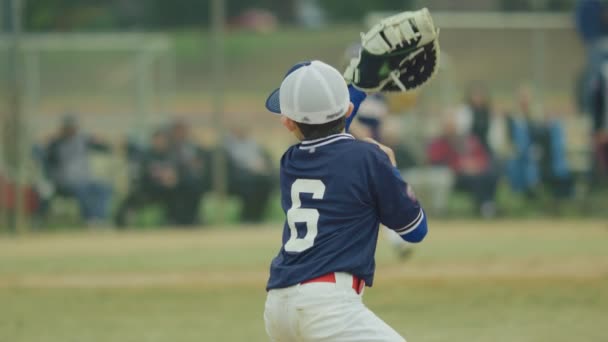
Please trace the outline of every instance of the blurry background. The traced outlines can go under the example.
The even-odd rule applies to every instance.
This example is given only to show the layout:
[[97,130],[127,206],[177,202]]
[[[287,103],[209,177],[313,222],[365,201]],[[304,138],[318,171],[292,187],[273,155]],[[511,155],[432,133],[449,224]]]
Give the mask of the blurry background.
[[[463,1],[457,5],[447,2],[383,1],[379,2],[261,1],[196,2],[111,1],[106,3],[69,1],[3,1],[4,34],[0,42],[0,52],[3,56],[1,88],[4,95],[4,161],[2,165],[4,222],[12,226],[46,228],[80,224],[105,225],[113,223],[142,226],[273,220],[282,220],[276,189],[276,163],[285,147],[293,141],[262,106],[265,96],[278,85],[286,69],[298,60],[321,59],[342,68],[353,54],[359,33],[395,10],[429,6],[442,30],[442,71],[430,86],[414,94],[384,96],[362,116],[361,127],[353,132],[360,137],[371,134],[403,152],[405,163],[399,167],[411,171],[410,180],[421,194],[434,193],[432,212],[445,216],[475,216],[482,214],[469,208],[492,202],[484,216],[516,217],[561,214],[568,216],[600,216],[606,209],[591,199],[598,177],[594,176],[593,108],[583,106],[594,78],[584,76],[587,48],[603,34],[603,17],[592,5],[570,1]],[[478,170],[453,170],[438,176],[445,188],[433,189],[421,175],[426,167],[448,166],[431,143],[442,136],[448,124],[457,125],[457,136],[474,135],[484,147],[483,156],[470,157],[491,160]],[[69,144],[64,128],[71,126],[85,148],[78,156],[63,151]],[[493,173],[489,184],[463,184],[460,174]],[[185,213],[178,213],[162,198],[197,202]],[[166,136],[167,156],[151,148],[153,133]],[[103,208],[87,209],[85,202],[104,202]],[[243,210],[258,213],[253,217],[243,217]],[[184,127],[181,133],[174,131],[175,125]],[[61,153],[71,154],[69,161]]]
[[[441,31],[441,71],[429,85],[413,93],[371,97],[363,106],[352,132],[358,137],[372,136],[395,149],[399,167],[431,215],[431,235],[427,244],[407,254],[380,240],[378,288],[369,292],[369,306],[412,340],[569,340],[602,341],[608,339],[598,323],[608,304],[599,294],[607,286],[608,254],[605,249],[608,207],[608,115],[605,108],[608,19],[608,2],[599,0],[383,1],[249,0],[166,1],[0,0],[0,282],[0,337],[0,341],[66,341],[77,331],[80,340],[211,341],[264,340],[262,313],[267,265],[278,249],[283,215],[278,194],[278,160],[287,146],[296,142],[262,104],[293,63],[318,58],[341,69],[357,51],[358,36],[381,18],[403,10],[429,7]],[[406,263],[399,256],[412,256]]]

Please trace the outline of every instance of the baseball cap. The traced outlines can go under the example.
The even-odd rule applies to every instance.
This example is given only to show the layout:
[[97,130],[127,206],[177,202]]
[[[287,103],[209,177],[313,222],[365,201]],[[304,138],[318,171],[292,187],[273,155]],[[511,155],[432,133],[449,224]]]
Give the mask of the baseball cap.
[[272,92],[266,101],[266,108],[273,113],[282,114],[299,123],[312,124],[323,124],[337,119],[345,115],[350,105],[350,98],[346,82],[340,72],[328,64],[315,60],[316,61],[301,62],[290,68],[283,80],[279,88]]

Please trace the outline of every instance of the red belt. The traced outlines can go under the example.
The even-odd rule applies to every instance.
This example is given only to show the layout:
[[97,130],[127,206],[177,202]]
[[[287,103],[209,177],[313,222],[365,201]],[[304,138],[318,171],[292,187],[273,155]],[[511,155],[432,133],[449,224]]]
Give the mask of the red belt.
[[[300,284],[314,283],[317,282],[336,283],[336,278],[335,273],[329,273],[324,275],[308,280],[301,282]],[[353,275],[352,278],[352,288],[356,291],[357,295],[361,293],[365,285],[365,281],[364,280]]]

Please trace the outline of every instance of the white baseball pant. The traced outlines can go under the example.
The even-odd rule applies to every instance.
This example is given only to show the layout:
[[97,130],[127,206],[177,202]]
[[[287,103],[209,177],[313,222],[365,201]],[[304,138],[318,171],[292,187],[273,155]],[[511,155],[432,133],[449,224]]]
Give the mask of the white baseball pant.
[[362,297],[353,288],[353,277],[346,273],[335,273],[336,283],[322,282],[316,282],[296,285],[287,288],[271,290],[268,292],[264,315],[266,330],[272,342],[306,342],[310,341],[353,342],[391,342],[396,341],[405,342],[405,339],[368,309],[362,302]]

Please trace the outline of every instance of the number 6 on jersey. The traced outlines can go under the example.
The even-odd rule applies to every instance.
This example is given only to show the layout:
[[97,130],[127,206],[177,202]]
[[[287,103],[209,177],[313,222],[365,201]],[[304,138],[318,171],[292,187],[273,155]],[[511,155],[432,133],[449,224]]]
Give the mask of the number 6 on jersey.
[[[322,181],[313,179],[297,179],[293,184],[291,188],[291,194],[292,206],[287,212],[287,220],[290,230],[290,238],[284,246],[285,252],[301,252],[306,250],[313,246],[318,230],[319,213],[317,209],[305,208],[301,208],[300,193],[312,193],[312,198],[318,200],[323,199],[326,188]],[[306,235],[302,238],[298,238],[296,223],[306,223]]]

